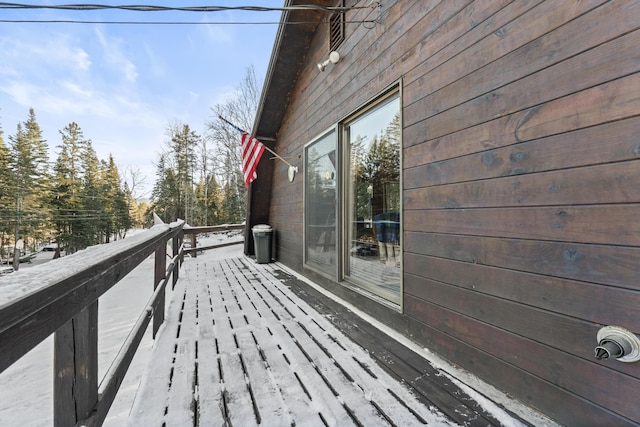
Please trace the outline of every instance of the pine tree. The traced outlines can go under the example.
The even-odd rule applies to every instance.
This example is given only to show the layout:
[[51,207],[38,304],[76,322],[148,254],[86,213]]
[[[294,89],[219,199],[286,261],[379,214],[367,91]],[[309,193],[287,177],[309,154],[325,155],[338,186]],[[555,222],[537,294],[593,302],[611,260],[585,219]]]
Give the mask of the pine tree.
[[[9,164],[12,174],[13,181],[10,187],[13,193],[15,214],[14,221],[14,247],[20,239],[26,242],[29,235],[34,235],[45,221],[43,198],[48,180],[48,157],[46,141],[42,137],[42,133],[36,120],[34,110],[30,109],[29,118],[24,124],[18,123],[16,134],[9,137],[11,143]],[[14,256],[14,268],[19,269],[19,256]]]
[[126,194],[122,187],[120,175],[112,155],[111,154],[104,170],[104,182],[103,193],[106,197],[104,204],[107,215],[109,227],[107,238],[107,243],[112,235],[114,238],[123,237],[131,226],[131,220],[129,212],[129,206],[127,201]]
[[49,230],[49,221],[50,214],[48,210],[48,203],[51,181],[51,174],[49,162],[49,151],[47,142],[43,137],[42,131],[36,119],[35,113],[33,107],[29,111],[28,121],[24,122],[24,126],[27,142],[34,164],[34,175],[31,184],[33,192],[30,198],[31,208],[33,211],[30,216],[30,232],[34,238],[34,245],[33,249],[35,249],[35,240],[41,241],[48,236]]
[[223,195],[220,186],[217,181],[215,174],[211,174],[208,179],[206,184],[207,188],[206,201],[207,216],[205,225],[218,224],[222,224],[221,217],[221,208]]
[[183,207],[182,216],[187,223],[193,224],[194,217],[193,213],[194,203],[194,183],[195,161],[195,150],[200,139],[198,135],[186,124],[174,127],[171,142],[171,146],[173,153],[175,163],[175,173],[179,185],[180,203]]
[[197,169],[195,153],[201,139],[188,125],[178,123],[169,127],[168,132],[169,139],[165,151],[161,154],[157,168],[157,180],[152,193],[153,202],[152,208],[156,209],[156,213],[167,222],[183,219],[193,226],[196,215],[196,201],[194,176]]
[[39,180],[38,185],[42,185],[48,177],[49,171],[49,157],[47,141],[43,139],[42,131],[36,119],[35,113],[33,107],[29,111],[29,115],[28,119],[24,124],[25,131],[28,143],[34,163],[34,169]]
[[206,183],[201,180],[195,186],[194,193],[193,216],[191,225],[203,225],[207,223],[205,219],[206,215]]
[[167,223],[175,220],[180,217],[180,191],[179,184],[174,171],[167,163],[167,159],[168,153],[160,154],[159,160],[156,166],[156,173],[157,179],[152,191],[152,203],[146,215],[147,221],[154,212]]
[[7,243],[7,237],[13,234],[14,230],[13,223],[15,211],[13,210],[14,200],[12,192],[13,184],[9,162],[10,162],[10,154],[8,149],[4,144],[2,129],[0,127],[0,257],[3,259],[8,259],[8,253],[4,250]]
[[12,181],[9,188],[13,196],[13,204],[14,216],[12,220],[14,231],[14,247],[13,251],[14,257],[14,268],[19,269],[19,254],[17,248],[18,241],[22,238],[21,232],[24,227],[24,217],[27,212],[32,213],[25,210],[25,199],[29,198],[31,192],[29,187],[31,175],[34,168],[32,160],[29,155],[26,136],[21,123],[18,123],[16,134],[8,137],[11,143],[10,148],[10,165]]
[[80,161],[80,166],[82,173],[82,185],[80,189],[79,205],[80,207],[76,221],[76,225],[75,230],[80,247],[85,247],[104,242],[104,237],[107,219],[104,206],[108,196],[104,194],[102,187],[102,180],[100,164],[99,160],[92,145],[91,141],[87,141],[85,149],[81,152]]
[[148,207],[148,204],[140,201],[141,196],[140,192],[145,182],[145,178],[139,169],[135,168],[126,168],[123,173],[123,187],[129,208],[129,215],[132,227],[139,228],[145,225],[145,212]]
[[82,129],[73,121],[60,132],[62,143],[59,147],[60,151],[54,167],[53,186],[51,200],[51,204],[54,210],[54,221],[59,243],[65,246],[66,250],[72,253],[84,247],[85,243],[81,233],[83,219],[81,198],[82,192],[82,174],[80,159],[85,152],[90,141],[85,139]]

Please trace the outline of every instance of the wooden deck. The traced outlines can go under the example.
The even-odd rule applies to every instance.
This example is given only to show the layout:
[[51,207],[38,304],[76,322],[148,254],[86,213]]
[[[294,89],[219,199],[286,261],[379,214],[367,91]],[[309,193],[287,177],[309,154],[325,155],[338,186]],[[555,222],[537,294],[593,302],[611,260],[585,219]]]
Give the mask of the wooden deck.
[[[243,426],[298,426],[455,425],[484,426],[501,424],[427,361],[287,272],[277,264],[258,264],[245,257],[217,260],[204,256],[185,261],[184,268],[168,310],[167,320],[157,339],[151,365],[136,399],[130,420],[131,426],[208,426],[212,425]],[[514,417],[512,425],[528,424]]]

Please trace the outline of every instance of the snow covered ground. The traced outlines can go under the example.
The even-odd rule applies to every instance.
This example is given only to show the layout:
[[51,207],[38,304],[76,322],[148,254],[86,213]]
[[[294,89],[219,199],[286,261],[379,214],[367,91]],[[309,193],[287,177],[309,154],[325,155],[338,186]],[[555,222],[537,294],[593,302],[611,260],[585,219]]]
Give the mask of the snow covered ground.
[[[51,426],[53,418],[53,336],[50,336],[22,358],[0,374],[0,427],[22,426]],[[154,261],[152,256],[142,263],[108,292],[99,301],[99,336],[98,345],[99,379],[105,374],[153,291],[153,271]],[[105,422],[104,426],[122,426],[129,414],[144,368],[148,363],[153,345],[149,328],[134,359]],[[52,260],[53,252],[39,252],[31,264],[22,263],[20,267],[20,272],[48,262],[56,263],[60,260]],[[217,256],[238,256],[242,254],[242,244],[215,250]],[[208,238],[200,238],[200,245],[211,245],[217,242],[229,242],[229,237],[212,235]],[[169,285],[167,295],[167,302],[172,297]],[[137,233],[128,233],[131,237]]]

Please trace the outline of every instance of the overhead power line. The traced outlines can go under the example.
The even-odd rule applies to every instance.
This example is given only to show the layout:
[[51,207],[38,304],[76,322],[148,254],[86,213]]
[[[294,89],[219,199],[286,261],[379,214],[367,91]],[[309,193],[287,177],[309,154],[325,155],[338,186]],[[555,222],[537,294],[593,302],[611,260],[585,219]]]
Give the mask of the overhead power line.
[[[108,24],[131,25],[278,25],[282,23],[278,21],[257,21],[253,22],[249,21],[234,22],[224,21],[200,21],[196,22],[192,21],[111,21],[89,20],[12,20],[0,19],[0,23],[49,23],[53,24],[57,23],[74,24]],[[328,19],[320,21],[302,21],[286,22],[287,25],[316,24],[319,22],[329,23]],[[363,24],[376,23],[376,20],[348,20],[344,23]]]
[[[371,0],[367,5],[356,5],[344,7],[336,7],[315,5],[311,4],[280,7],[248,6],[187,6],[179,7],[156,5],[118,5],[84,4],[40,5],[0,2],[0,9],[24,10],[29,9],[46,9],[74,11],[121,10],[137,12],[198,12],[202,13],[232,11],[265,12],[278,12],[302,10],[316,10],[336,14],[361,9],[369,9],[373,10],[380,7],[380,2]],[[109,24],[132,25],[280,25],[280,21],[237,21],[233,22],[225,21],[168,21],[94,20],[58,19],[0,19],[0,23],[55,23],[78,24]],[[317,24],[319,21],[288,21],[286,25]],[[349,20],[344,23],[363,24],[376,23],[376,20]],[[319,22],[329,22],[327,19]]]
[[170,11],[193,12],[214,12],[239,10],[257,12],[287,11],[302,10],[318,10],[333,13],[343,13],[352,10],[376,7],[376,5],[341,7],[332,7],[316,5],[299,5],[283,7],[243,6],[194,6],[178,7],[154,5],[117,5],[83,4],[49,5],[38,5],[0,2],[0,9],[47,9],[66,10],[83,11],[112,9],[145,12]]

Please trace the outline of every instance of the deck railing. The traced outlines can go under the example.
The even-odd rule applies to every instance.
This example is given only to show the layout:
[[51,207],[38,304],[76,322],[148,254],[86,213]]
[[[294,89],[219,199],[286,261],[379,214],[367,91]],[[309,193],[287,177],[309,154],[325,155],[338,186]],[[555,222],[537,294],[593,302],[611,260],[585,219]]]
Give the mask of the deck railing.
[[[181,222],[156,225],[147,231],[110,244],[92,247],[48,264],[3,277],[0,282],[0,371],[1,373],[50,335],[54,333],[54,411],[53,418],[55,426],[72,426],[77,425],[98,426],[103,423],[148,326],[153,318],[153,338],[164,321],[165,305],[165,288],[171,278],[174,287],[186,252],[196,257],[197,251],[223,246],[227,243],[196,248],[196,236],[201,233],[244,229],[245,225],[229,225],[205,227],[190,227]],[[98,383],[98,299],[153,253],[155,260],[153,283],[154,293],[143,310],[103,379]],[[184,234],[191,235],[191,248],[183,248]],[[166,253],[168,245],[173,253]]]
[[245,230],[245,224],[229,224],[231,225],[208,226],[203,226],[193,227],[186,225],[184,228],[184,233],[190,236],[190,247],[184,251],[194,257],[197,257],[197,252],[220,247],[237,244],[238,242],[219,243],[214,245],[196,247],[197,235],[203,233],[221,233],[241,230]]

